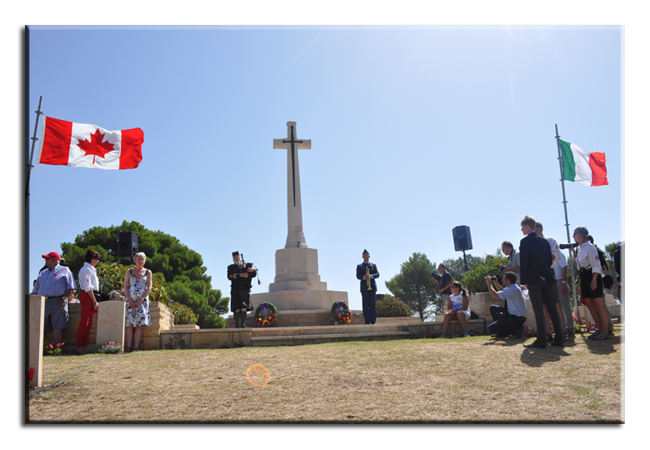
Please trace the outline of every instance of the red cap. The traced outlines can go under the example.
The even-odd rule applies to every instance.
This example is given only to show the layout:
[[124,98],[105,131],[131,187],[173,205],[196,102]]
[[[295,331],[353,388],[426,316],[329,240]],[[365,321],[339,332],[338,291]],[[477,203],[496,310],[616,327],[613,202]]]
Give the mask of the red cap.
[[58,260],[60,260],[61,259],[59,254],[56,252],[50,252],[49,254],[43,255],[42,256],[42,257],[47,259],[48,258],[54,258]]

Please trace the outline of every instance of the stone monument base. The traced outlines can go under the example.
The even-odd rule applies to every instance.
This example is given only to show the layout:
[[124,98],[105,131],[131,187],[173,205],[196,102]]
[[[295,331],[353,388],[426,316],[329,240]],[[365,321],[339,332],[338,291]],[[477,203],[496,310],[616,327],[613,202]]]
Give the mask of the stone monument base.
[[[299,327],[335,325],[335,320],[331,312],[331,304],[329,309],[303,311],[305,310],[288,310],[278,311],[276,319],[271,325],[263,326],[258,324],[255,319],[254,312],[249,312],[246,321],[246,327],[251,328]],[[359,325],[364,323],[364,319],[362,311],[358,310],[351,310],[352,316],[351,324]],[[231,313],[226,320],[226,328],[235,328],[234,318]]]
[[300,310],[305,312],[315,310],[331,310],[332,305],[337,301],[343,301],[349,305],[348,298],[348,293],[343,291],[317,290],[292,290],[288,291],[277,291],[265,293],[252,294],[251,299],[255,308],[264,303],[272,303],[278,311],[291,311]]

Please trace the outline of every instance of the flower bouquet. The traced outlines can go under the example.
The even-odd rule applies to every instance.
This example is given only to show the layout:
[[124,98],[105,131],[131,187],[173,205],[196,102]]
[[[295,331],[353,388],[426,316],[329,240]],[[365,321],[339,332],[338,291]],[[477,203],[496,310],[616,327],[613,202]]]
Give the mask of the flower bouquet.
[[581,327],[584,326],[585,322],[585,320],[583,319],[578,319],[574,314],[573,317],[574,324],[573,325],[574,327],[574,331],[577,333],[581,331]]
[[49,345],[45,346],[44,347],[44,356],[55,356],[60,355],[62,351],[61,347],[65,344],[63,343],[50,343]]
[[255,318],[257,323],[263,326],[267,326],[274,322],[277,316],[277,310],[275,306],[271,303],[263,303],[258,306],[255,312]]
[[351,323],[351,313],[346,303],[339,300],[332,305],[331,311],[335,320],[339,324],[346,324]]

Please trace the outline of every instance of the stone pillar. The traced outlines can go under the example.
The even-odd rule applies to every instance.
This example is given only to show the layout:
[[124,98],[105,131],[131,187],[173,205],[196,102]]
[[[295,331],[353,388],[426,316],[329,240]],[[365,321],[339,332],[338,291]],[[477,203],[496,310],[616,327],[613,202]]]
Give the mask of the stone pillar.
[[529,296],[524,296],[527,309],[527,317],[526,321],[524,325],[530,328],[535,330],[535,334],[538,331],[537,328],[535,315],[533,307],[531,302]]
[[42,369],[43,351],[44,329],[45,298],[37,295],[27,295],[28,311],[28,371],[33,368],[34,372],[30,384],[31,386],[42,387]]
[[116,300],[99,302],[99,309],[97,313],[97,322],[96,343],[104,346],[106,342],[118,342],[124,349],[125,327],[125,310],[126,306],[125,302]]
[[[469,296],[469,309],[477,314],[480,319],[485,319],[487,326],[493,322],[489,307],[494,304],[500,306],[504,306],[505,302],[501,299],[493,299],[489,292],[479,292]],[[448,305],[444,305],[445,309]]]
[[157,350],[162,348],[161,343],[160,332],[166,330],[170,330],[174,329],[174,316],[170,308],[163,304],[157,301],[150,301],[150,309],[152,322],[152,326],[143,326],[142,329],[141,345],[138,347],[147,350]]
[[585,324],[588,328],[588,323],[594,323],[595,321],[588,308],[581,304],[580,305],[575,308],[574,307],[574,312],[577,318],[580,319],[584,319],[586,323]]

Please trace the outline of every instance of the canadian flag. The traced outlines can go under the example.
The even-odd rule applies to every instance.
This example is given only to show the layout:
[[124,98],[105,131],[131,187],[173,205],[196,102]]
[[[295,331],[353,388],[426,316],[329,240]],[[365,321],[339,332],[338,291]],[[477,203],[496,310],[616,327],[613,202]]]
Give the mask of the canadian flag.
[[105,169],[130,169],[137,168],[142,159],[142,153],[141,146],[144,140],[144,132],[139,128],[114,131],[109,131],[95,125],[75,123],[44,116],[42,120],[42,132],[36,161],[42,164]]

